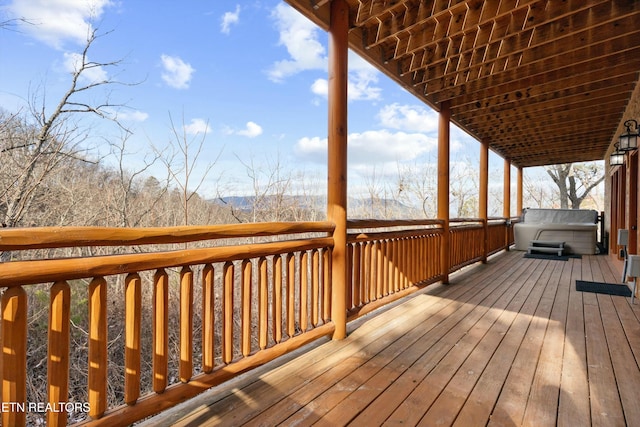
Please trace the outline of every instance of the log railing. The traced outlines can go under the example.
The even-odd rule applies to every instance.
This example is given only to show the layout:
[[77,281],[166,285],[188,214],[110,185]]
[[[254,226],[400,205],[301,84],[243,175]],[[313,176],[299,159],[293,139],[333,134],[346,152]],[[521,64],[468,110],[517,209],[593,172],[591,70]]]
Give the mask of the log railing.
[[[330,315],[330,253],[333,243],[331,222],[313,223],[277,223],[156,229],[71,228],[57,229],[8,229],[0,231],[0,251],[12,251],[10,262],[0,263],[1,311],[1,336],[2,426],[38,423],[44,414],[48,425],[61,425],[78,421],[94,425],[127,425],[175,404],[251,368],[264,363],[333,331]],[[29,249],[137,245],[134,253],[86,257],[20,260],[20,251]],[[49,300],[48,317],[46,371],[31,358],[27,345],[37,333],[29,325],[34,308],[46,292]],[[87,347],[84,374],[85,391],[73,391],[84,396],[80,401],[68,402],[70,384],[82,381],[70,373],[70,325],[86,333],[84,341],[73,344]],[[47,398],[35,401],[27,393],[27,384],[39,384],[46,377]],[[138,245],[171,245],[180,244],[178,249],[140,252]],[[85,324],[72,316],[73,308],[83,304],[88,312]],[[114,384],[109,382],[109,375],[118,365],[122,366],[120,379]],[[199,241],[226,239],[218,246],[196,247]],[[114,326],[120,316],[124,319],[121,338]],[[115,403],[108,392],[114,388],[119,389]]]
[[[360,316],[443,278],[445,272],[441,271],[440,249],[443,237],[443,220],[349,220],[348,225],[348,282],[347,307],[351,319]],[[494,218],[488,221],[485,234],[485,221],[474,218],[450,219],[449,238],[449,274],[465,266],[485,259],[489,255],[508,248],[513,242],[513,233],[509,231],[511,221],[503,218]],[[485,252],[485,239],[488,243]]]
[[422,286],[435,282],[441,278],[439,246],[442,238],[442,220],[407,220],[403,221],[383,220],[353,220],[348,222],[349,233],[348,238],[348,284],[347,307],[352,317],[364,314],[404,295]]
[[484,245],[485,233],[484,223],[481,219],[452,219],[449,231],[450,235],[449,254],[449,274],[467,265],[474,263],[483,259],[485,255],[485,249]]
[[[211,387],[334,331],[331,319],[331,256],[334,225],[328,222],[267,223],[190,227],[127,229],[80,227],[0,230],[0,249],[10,261],[0,263],[0,344],[2,350],[0,367],[2,426],[41,422],[44,415],[48,424],[128,425],[192,397]],[[443,220],[366,221],[348,221],[348,274],[347,307],[350,320],[445,277],[440,257],[443,234]],[[507,247],[514,240],[509,220],[451,220],[449,273]],[[41,388],[46,381],[46,395],[42,399],[29,395],[28,389]],[[41,359],[35,342],[42,335],[47,354]],[[70,354],[81,354],[71,366]]]

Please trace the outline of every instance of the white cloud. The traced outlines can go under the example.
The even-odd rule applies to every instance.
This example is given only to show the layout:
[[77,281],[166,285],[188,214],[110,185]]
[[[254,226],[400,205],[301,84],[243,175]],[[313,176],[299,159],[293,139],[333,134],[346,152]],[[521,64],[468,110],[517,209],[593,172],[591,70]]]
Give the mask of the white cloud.
[[275,20],[277,28],[280,34],[279,44],[285,46],[291,59],[282,60],[275,63],[268,72],[269,79],[276,82],[282,81],[287,77],[306,70],[325,70],[327,62],[326,50],[319,40],[319,28],[288,5],[281,3],[273,11],[272,16]]
[[241,130],[236,132],[238,135],[245,136],[251,138],[257,137],[263,133],[263,131],[262,127],[255,123],[251,121],[247,122],[245,130]]
[[311,84],[311,89],[312,93],[316,94],[316,95],[324,97],[328,97],[328,81],[325,79],[316,79],[312,85]]
[[195,135],[204,133],[205,134],[210,133],[211,129],[207,121],[199,118],[191,119],[191,123],[184,125],[185,132],[191,135]]
[[169,86],[178,89],[186,89],[189,87],[190,81],[195,70],[190,64],[185,62],[180,57],[162,54],[161,57],[162,65],[163,69],[162,78]]
[[[383,164],[390,162],[400,162],[413,160],[437,147],[437,140],[420,133],[391,132],[385,130],[369,131],[359,133],[353,133],[348,136],[348,153],[349,163],[353,166]],[[305,159],[318,162],[326,162],[327,150],[327,139],[317,137],[309,138],[305,137],[299,140],[295,146],[296,154]]]
[[348,94],[349,100],[380,100],[382,89],[374,85],[378,82],[378,77],[380,73],[377,69],[359,56],[351,51],[349,51],[349,73]]
[[382,107],[378,114],[378,118],[381,125],[388,128],[406,131],[421,132],[428,133],[437,132],[438,126],[438,113],[431,109],[415,105],[402,105],[395,103]]
[[147,120],[149,116],[148,113],[137,110],[130,112],[118,112],[115,116],[117,120],[137,122],[143,122]]
[[239,20],[240,10],[240,6],[236,4],[236,8],[234,12],[227,12],[223,15],[221,25],[221,32],[225,34],[230,34],[231,25],[238,24]]
[[254,138],[262,134],[263,130],[261,126],[252,121],[246,122],[245,129],[236,130],[226,125],[223,129],[223,133],[227,135],[237,135],[244,136],[250,138]]
[[69,40],[79,44],[85,44],[89,33],[92,28],[91,21],[99,20],[105,9],[113,4],[110,0],[14,0],[8,8],[13,17],[26,20],[21,25],[21,29],[35,38],[55,48],[60,49],[65,41]]
[[[288,77],[307,70],[319,70],[326,73],[328,61],[326,51],[319,37],[320,32],[317,26],[292,8],[283,4],[279,4],[272,14],[280,35],[279,43],[286,47],[290,58],[276,62],[268,72],[269,79],[278,83]],[[381,96],[381,88],[377,86],[379,71],[353,52],[349,50],[349,70],[348,97],[350,101],[357,100],[378,100]],[[326,78],[319,78],[314,81],[310,88],[313,94],[326,98],[328,94],[328,83]]]
[[[357,55],[350,51],[349,60],[348,100],[350,101],[363,100],[375,101],[381,98],[382,89],[377,86],[379,73],[376,69]],[[315,80],[311,87],[311,92],[326,99],[328,96],[328,82],[325,78],[320,78]]]
[[[108,80],[108,76],[106,72],[102,67],[96,66],[91,66],[83,70],[80,76],[81,80],[89,84],[105,82]],[[70,73],[77,73],[83,65],[82,63],[83,59],[82,55],[77,53],[64,53],[64,69]]]

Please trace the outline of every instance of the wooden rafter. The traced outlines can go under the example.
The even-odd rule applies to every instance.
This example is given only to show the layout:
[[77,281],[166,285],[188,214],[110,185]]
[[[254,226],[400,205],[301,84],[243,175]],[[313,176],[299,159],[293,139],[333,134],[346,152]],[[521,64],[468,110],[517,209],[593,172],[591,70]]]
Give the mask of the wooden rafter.
[[[480,140],[487,140],[490,147],[515,165],[522,167],[602,159],[615,136],[638,80],[640,65],[640,1],[580,0],[347,0],[350,12],[350,47],[421,100],[439,111],[442,102],[449,102],[452,121]],[[329,1],[287,0],[291,5],[327,30]]]

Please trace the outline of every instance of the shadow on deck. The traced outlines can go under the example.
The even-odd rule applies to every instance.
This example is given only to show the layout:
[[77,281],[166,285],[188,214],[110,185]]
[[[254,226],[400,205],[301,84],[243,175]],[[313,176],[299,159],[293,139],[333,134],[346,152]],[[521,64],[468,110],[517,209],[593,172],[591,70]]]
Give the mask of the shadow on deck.
[[493,257],[487,265],[477,265],[451,277],[451,285],[434,285],[375,315],[369,315],[353,326],[347,340],[327,341],[276,365],[271,364],[203,394],[150,420],[155,425],[363,425],[493,425],[508,426],[531,425],[640,425],[640,407],[635,400],[640,384],[640,305],[630,305],[630,298],[575,291],[575,279],[618,283],[619,273],[606,256],[591,256],[563,261],[524,259],[522,252],[512,251]]

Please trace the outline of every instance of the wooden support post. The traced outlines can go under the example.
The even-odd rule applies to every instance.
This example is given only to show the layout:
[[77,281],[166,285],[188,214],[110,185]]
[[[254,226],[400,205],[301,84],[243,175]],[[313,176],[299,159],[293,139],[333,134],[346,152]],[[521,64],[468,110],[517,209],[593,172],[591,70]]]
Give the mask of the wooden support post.
[[[506,158],[504,161],[504,169],[503,200],[503,217],[507,219],[507,224],[509,223],[508,221],[511,216],[511,164]],[[505,227],[505,238],[504,243],[506,251],[509,249],[509,229]]]
[[504,171],[503,194],[503,201],[504,199],[503,208],[503,217],[507,218],[511,218],[511,163],[505,159],[504,162]]
[[437,213],[438,219],[444,220],[440,258],[441,274],[443,274],[442,283],[449,283],[450,253],[449,213],[450,165],[450,103],[445,101],[441,104],[441,108],[439,116],[438,143],[438,200]]
[[489,249],[488,230],[488,189],[489,151],[488,153],[489,145],[488,140],[485,139],[481,141],[480,160],[480,172],[479,205],[478,217],[483,221],[484,235],[484,246],[482,262],[486,264]]
[[331,4],[331,13],[329,33],[329,58],[328,127],[328,197],[327,216],[335,225],[332,259],[331,317],[335,327],[333,339],[342,339],[346,337],[346,328],[347,244],[346,240],[347,230],[346,224],[347,218],[347,93],[348,71],[348,24],[349,10],[345,0],[333,0]]
[[522,215],[523,207],[523,168],[518,166],[517,171],[517,208],[516,215],[518,216]]

